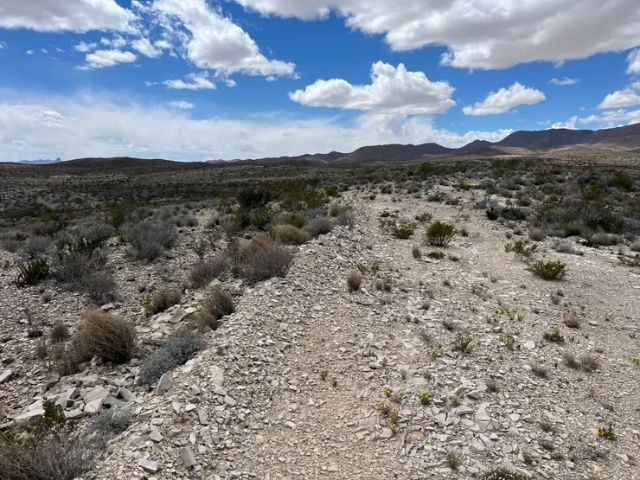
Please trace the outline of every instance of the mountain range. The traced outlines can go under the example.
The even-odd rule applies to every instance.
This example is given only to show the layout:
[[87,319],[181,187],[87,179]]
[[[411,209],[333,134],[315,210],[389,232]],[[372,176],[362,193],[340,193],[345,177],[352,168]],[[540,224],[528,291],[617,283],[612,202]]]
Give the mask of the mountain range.
[[[640,154],[640,123],[626,126],[599,130],[552,129],[537,131],[516,131],[497,142],[477,140],[459,148],[450,148],[434,143],[428,143],[416,145],[390,144],[361,147],[350,153],[336,152],[308,154],[296,156],[271,157],[245,160],[237,159],[232,161],[250,161],[262,163],[330,164],[339,163],[354,163],[384,161],[413,161],[429,156],[467,156],[471,155],[482,156],[519,155],[573,147],[594,147],[611,149],[631,153]],[[69,166],[75,165],[79,167],[89,162],[93,167],[114,168],[130,165],[134,159],[127,158],[111,159],[92,158],[71,160],[63,163]],[[61,162],[59,158],[55,160],[25,160],[19,163],[34,165],[56,164]],[[166,165],[163,160],[155,159],[156,166]],[[229,160],[211,160],[207,163],[223,163]]]

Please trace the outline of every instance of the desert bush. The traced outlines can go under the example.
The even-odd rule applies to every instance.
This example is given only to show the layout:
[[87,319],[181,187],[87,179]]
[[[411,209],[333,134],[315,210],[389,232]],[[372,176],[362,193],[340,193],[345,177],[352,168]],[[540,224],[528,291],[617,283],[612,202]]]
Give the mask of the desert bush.
[[135,258],[139,260],[152,261],[159,257],[165,250],[173,246],[177,238],[175,226],[167,221],[146,219],[140,222],[126,224],[123,228],[124,234],[127,241],[130,245],[130,254]]
[[52,328],[50,334],[50,338],[52,343],[60,343],[68,339],[70,335],[68,327],[61,321],[57,321]]
[[118,364],[126,362],[131,358],[135,347],[135,328],[126,321],[120,318],[99,310],[84,312],[79,329],[72,339],[61,360],[61,369],[64,374],[77,372],[80,364],[88,361],[95,356],[106,362],[110,362]]
[[92,417],[89,423],[91,431],[96,432],[100,436],[105,436],[109,437],[123,432],[127,430],[134,420],[134,416],[132,412],[126,408],[115,407],[115,408],[102,410],[99,414]]
[[306,232],[314,238],[315,238],[321,235],[329,233],[333,228],[333,224],[330,219],[324,216],[317,216],[312,219],[309,222],[304,228]]
[[86,276],[79,282],[83,290],[95,304],[100,305],[105,304],[115,299],[116,284],[112,273],[107,270],[94,272]]
[[48,263],[43,259],[34,259],[22,264],[19,268],[19,272],[15,283],[20,287],[36,285],[37,284],[48,276],[50,271]]
[[275,227],[273,232],[276,239],[284,244],[293,245],[300,245],[308,241],[311,237],[309,233],[296,227],[292,225],[286,224],[280,224]]
[[73,436],[65,429],[60,429],[45,435],[39,436],[0,433],[0,477],[4,480],[71,480],[82,477],[85,473],[92,468],[97,449],[95,444],[87,441],[80,436]]
[[277,216],[277,224],[283,224],[290,225],[300,229],[304,227],[308,220],[304,214],[300,212],[284,212]]
[[192,358],[204,347],[204,343],[201,337],[193,334],[182,332],[178,332],[170,337],[164,345],[159,348],[145,361],[140,370],[138,381],[139,384],[151,384],[155,382],[165,373],[183,364]]
[[143,305],[145,309],[145,313],[149,316],[159,313],[180,302],[182,295],[182,293],[180,289],[174,286],[166,286],[155,291],[143,299]]
[[22,252],[27,258],[31,259],[35,259],[44,257],[51,249],[51,238],[43,236],[31,236],[24,241],[22,245]]
[[359,271],[355,270],[348,274],[347,279],[347,284],[349,292],[353,292],[359,290],[361,286],[362,282],[362,275]]
[[590,245],[603,246],[609,246],[616,245],[620,242],[620,238],[618,235],[605,233],[597,233],[590,236],[589,241]]
[[539,242],[540,241],[544,240],[546,236],[545,232],[541,229],[536,227],[530,227],[528,232],[530,240]]
[[564,278],[566,274],[566,265],[562,262],[558,260],[545,262],[546,261],[538,261],[533,264],[530,268],[533,273],[540,278],[544,280],[559,280]]
[[414,259],[420,260],[422,257],[422,252],[419,246],[415,245],[412,248],[412,254]]
[[24,236],[21,232],[14,230],[8,230],[0,233],[0,246],[7,251],[13,253],[17,251],[24,240]]
[[254,283],[274,277],[284,277],[286,274],[293,259],[293,255],[277,241],[265,235],[261,235],[253,238],[248,244],[238,246],[235,252],[235,262],[238,275],[249,282]]
[[414,234],[416,227],[417,227],[415,223],[408,222],[406,223],[402,223],[394,225],[392,230],[392,234],[397,238],[402,239],[406,239],[410,238]]
[[196,263],[193,267],[189,275],[190,282],[194,288],[200,288],[209,283],[215,279],[221,279],[230,267],[230,261],[228,255],[222,253],[211,259],[204,259]]
[[330,216],[333,217],[338,217],[347,213],[351,211],[352,207],[349,205],[347,205],[339,203],[332,203],[329,207],[328,211]]
[[205,311],[213,315],[217,320],[227,315],[234,313],[235,309],[234,303],[231,294],[220,286],[216,285],[207,292],[204,302],[204,307]]
[[454,351],[459,351],[460,353],[467,354],[471,352],[472,338],[470,334],[466,332],[460,332],[456,334],[452,347]]
[[87,294],[96,304],[102,304],[111,301],[115,298],[116,283],[111,272],[104,269],[107,259],[106,252],[100,248],[93,248],[87,244],[85,240],[80,240],[72,245],[68,244],[58,252],[54,268],[54,275],[60,281],[68,284],[76,291]]
[[578,255],[582,253],[577,250],[572,242],[567,240],[555,240],[552,248],[556,251],[560,253]]
[[455,233],[455,229],[453,225],[439,221],[434,221],[427,229],[426,234],[428,242],[433,245],[443,247],[448,245],[453,237]]
[[355,217],[352,211],[348,210],[338,215],[335,220],[335,224],[339,226],[343,226],[348,228],[353,229],[356,223]]

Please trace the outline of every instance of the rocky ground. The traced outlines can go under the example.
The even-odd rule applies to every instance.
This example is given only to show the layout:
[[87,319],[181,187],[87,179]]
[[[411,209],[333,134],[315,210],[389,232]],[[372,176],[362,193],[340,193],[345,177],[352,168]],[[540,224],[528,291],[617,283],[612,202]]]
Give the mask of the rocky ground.
[[[44,304],[36,288],[17,300],[9,269],[2,274],[2,369],[13,372],[0,387],[5,420],[37,412],[43,392],[63,400],[68,415],[81,417],[108,406],[125,405],[136,414],[135,423],[113,440],[85,480],[122,478],[191,479],[287,479],[291,478],[362,479],[473,478],[504,464],[528,478],[559,479],[640,479],[640,367],[632,362],[640,353],[640,272],[617,262],[617,247],[594,249],[576,246],[584,255],[561,254],[551,249],[552,238],[539,243],[538,257],[565,261],[569,273],[564,281],[548,282],[534,277],[514,254],[505,252],[507,228],[486,218],[483,211],[469,208],[474,201],[468,194],[458,207],[407,197],[395,202],[389,194],[372,201],[349,194],[357,222],[353,230],[342,227],[299,248],[288,276],[245,288],[236,282],[230,286],[238,299],[235,313],[225,318],[219,329],[207,335],[208,348],[151,391],[135,385],[138,361],[119,368],[99,366],[57,383],[46,367],[30,360],[33,348],[23,353],[26,319],[20,317],[20,305],[33,303],[32,311],[71,316],[82,308],[82,299],[63,293]],[[457,235],[449,247],[440,249],[422,244],[422,259],[414,259],[411,246],[422,243],[424,228],[408,240],[398,240],[379,228],[379,215],[386,210],[411,218],[426,211],[467,231],[468,237]],[[196,308],[202,292],[187,292],[181,305],[143,321],[133,289],[113,311],[125,317],[138,314],[138,334],[147,344],[161,339]],[[563,358],[566,352],[597,359],[595,372],[569,368]],[[349,293],[345,279],[352,270],[364,271],[361,290]],[[565,343],[553,343],[542,336],[558,325]],[[595,430],[612,426],[617,440],[600,439]],[[580,318],[580,328],[568,328],[562,321],[568,313]],[[123,277],[135,277],[131,284],[145,283],[122,261]],[[456,344],[466,336],[472,341],[468,352],[457,351]],[[436,249],[446,253],[441,260],[426,255]]]

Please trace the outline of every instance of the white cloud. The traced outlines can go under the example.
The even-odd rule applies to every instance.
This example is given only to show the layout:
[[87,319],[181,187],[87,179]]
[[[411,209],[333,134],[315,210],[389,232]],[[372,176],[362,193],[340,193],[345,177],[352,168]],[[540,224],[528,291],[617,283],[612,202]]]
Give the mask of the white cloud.
[[5,46],[7,46],[5,42],[0,41],[0,49],[3,49],[7,47]]
[[159,58],[162,54],[162,50],[158,48],[151,44],[149,40],[145,38],[140,38],[135,40],[131,43],[131,47],[143,55],[147,57],[154,58]]
[[608,109],[626,107],[640,105],[640,96],[639,92],[630,87],[625,89],[613,92],[607,95],[597,108],[601,109]]
[[294,64],[278,60],[270,60],[263,55],[255,41],[241,28],[212,8],[203,0],[156,0],[153,4],[153,11],[158,14],[166,32],[179,42],[185,51],[187,58],[199,68],[210,69],[223,76],[238,72],[252,75],[269,76],[293,75],[295,68]]
[[536,89],[523,86],[523,85],[517,82],[508,88],[502,88],[495,92],[489,93],[485,100],[476,103],[472,106],[463,107],[463,112],[467,115],[478,116],[500,114],[508,112],[513,108],[520,105],[532,105],[540,102],[546,99],[545,94]]
[[204,72],[202,73],[193,73],[186,75],[185,80],[181,79],[175,79],[163,81],[162,83],[166,88],[181,90],[202,90],[215,89],[216,85],[208,77],[208,73]]
[[92,70],[115,66],[115,65],[123,63],[131,63],[136,61],[137,57],[136,55],[127,51],[113,50],[97,50],[86,55],[85,60],[86,64],[79,68],[86,70]]
[[25,52],[25,54],[30,56],[35,54],[35,51],[31,49],[30,49]]
[[[301,119],[272,114],[240,120],[229,118],[191,118],[189,111],[183,111],[164,105],[142,105],[128,98],[111,99],[103,95],[86,93],[78,97],[45,97],[41,98],[16,92],[10,100],[0,101],[0,155],[4,160],[13,161],[28,158],[107,156],[124,156],[159,157],[187,160],[250,158],[299,154],[334,150],[351,151],[363,145],[386,143],[410,143],[437,142],[449,146],[459,146],[477,138],[498,141],[511,131],[457,133],[436,128],[430,119],[422,117],[405,118],[392,115],[365,114],[350,125],[344,125],[331,118]],[[42,112],[57,112],[53,116]]]
[[85,53],[87,53],[97,48],[97,43],[93,42],[89,43],[84,43],[86,42],[82,41],[75,45],[74,45],[73,49],[78,52]]
[[598,128],[609,128],[630,125],[628,124],[640,123],[640,109],[634,110],[629,110],[620,109],[616,110],[609,110],[597,115],[596,114],[581,118],[577,121],[582,124],[594,126]]
[[447,45],[450,51],[443,57],[443,63],[457,67],[486,69],[505,68],[519,63],[543,60],[555,62],[588,57],[597,53],[624,50],[640,45],[640,8],[636,8],[630,0],[610,0],[603,2],[572,0],[531,0],[509,1],[481,0],[404,0],[400,3],[383,0],[234,0],[239,4],[262,13],[306,19],[325,18],[330,10],[334,10],[345,17],[348,25],[367,34],[384,35],[387,43],[396,51],[412,50],[428,45]]
[[100,40],[100,44],[106,47],[113,49],[121,49],[127,45],[127,40],[120,35],[116,35],[111,38],[102,37]]
[[134,16],[130,11],[123,8],[114,0],[24,0],[0,0],[0,27],[16,29],[22,28],[40,31],[70,31],[83,32],[91,30],[109,30],[126,31],[131,30],[131,26]]
[[170,106],[181,110],[190,110],[194,108],[194,104],[190,102],[184,101],[172,101],[168,102],[169,107]]
[[310,106],[333,107],[366,111],[384,112],[407,115],[412,114],[431,114],[445,112],[456,103],[450,98],[455,89],[445,82],[431,82],[424,73],[407,71],[406,67],[400,63],[397,68],[382,62],[378,62],[372,65],[371,74],[372,83],[368,85],[353,85],[342,79],[318,80],[304,89],[290,93],[290,98],[298,103]]
[[551,79],[549,83],[558,86],[569,86],[577,84],[579,81],[579,79],[572,78],[566,77],[562,77],[564,78],[555,78]]
[[628,64],[627,73],[632,74],[640,74],[640,48],[632,51],[629,55],[627,60]]
[[555,129],[569,129],[573,130],[576,129],[578,121],[578,116],[572,116],[568,121],[564,122],[557,122],[552,124],[550,128]]

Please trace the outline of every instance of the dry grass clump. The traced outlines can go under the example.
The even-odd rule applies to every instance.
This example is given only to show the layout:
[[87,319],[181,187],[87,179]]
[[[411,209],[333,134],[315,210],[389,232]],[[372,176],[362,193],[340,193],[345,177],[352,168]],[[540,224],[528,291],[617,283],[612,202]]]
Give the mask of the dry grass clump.
[[412,248],[412,254],[414,259],[419,260],[422,258],[422,252],[419,246],[415,245]]
[[52,328],[50,334],[50,338],[52,343],[59,343],[63,342],[68,339],[70,335],[68,327],[61,321],[57,321]]
[[349,292],[353,292],[359,290],[361,286],[363,278],[361,273],[357,270],[353,270],[348,274],[347,279],[347,284]]
[[236,245],[234,251],[234,258],[238,275],[251,283],[255,283],[275,277],[285,277],[288,270],[293,259],[293,255],[276,240],[267,235],[258,235],[249,242]]
[[217,320],[223,317],[234,313],[235,309],[234,303],[231,294],[220,286],[216,285],[208,291],[204,303],[205,312],[210,314]]
[[168,287],[164,287],[154,292],[145,298],[143,302],[146,314],[149,316],[159,313],[180,302],[182,295],[182,293],[180,289],[174,286],[170,286]]
[[300,245],[310,240],[311,235],[306,231],[289,224],[279,224],[274,227],[273,233],[276,239],[283,244],[294,245]]
[[61,373],[66,374],[77,372],[80,364],[89,361],[95,356],[105,362],[110,362],[118,364],[124,363],[131,359],[135,346],[135,339],[136,335],[135,328],[129,323],[123,319],[99,310],[92,310],[84,313],[79,329],[72,339],[67,349],[62,356],[60,365]]

